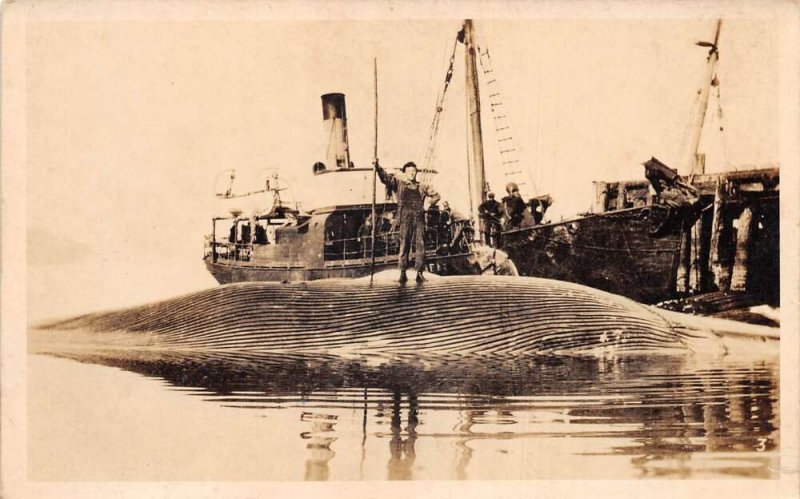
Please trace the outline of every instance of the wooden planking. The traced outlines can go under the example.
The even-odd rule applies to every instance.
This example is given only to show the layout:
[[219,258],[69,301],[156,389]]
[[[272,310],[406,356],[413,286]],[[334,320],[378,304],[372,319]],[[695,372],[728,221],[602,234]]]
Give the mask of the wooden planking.
[[[681,241],[680,224],[667,221],[667,210],[659,207],[641,207],[631,209],[592,215],[577,219],[504,233],[504,247],[521,275],[563,280],[578,283],[625,296],[644,303],[655,303],[674,296],[675,284]],[[651,233],[663,223],[665,228],[657,236]]]

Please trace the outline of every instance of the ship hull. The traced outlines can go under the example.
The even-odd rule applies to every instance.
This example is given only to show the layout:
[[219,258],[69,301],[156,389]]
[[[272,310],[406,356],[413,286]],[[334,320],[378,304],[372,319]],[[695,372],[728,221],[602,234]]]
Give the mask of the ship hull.
[[520,275],[547,278],[578,283],[631,298],[642,303],[654,303],[675,297],[675,282],[680,253],[681,234],[679,221],[669,220],[667,208],[648,206],[590,215],[573,220],[506,232],[504,236],[504,249],[515,264]]
[[[282,282],[310,281],[324,279],[349,278],[358,278],[389,269],[396,269],[398,264],[396,258],[383,259],[375,262],[374,269],[370,261],[359,261],[352,263],[345,263],[328,266],[324,268],[290,267],[274,267],[251,265],[241,262],[220,260],[215,262],[207,258],[205,262],[207,269],[220,284],[226,284],[240,282],[259,282],[263,281]],[[476,275],[480,273],[480,269],[471,262],[470,254],[451,255],[430,257],[426,259],[426,270],[437,275]]]

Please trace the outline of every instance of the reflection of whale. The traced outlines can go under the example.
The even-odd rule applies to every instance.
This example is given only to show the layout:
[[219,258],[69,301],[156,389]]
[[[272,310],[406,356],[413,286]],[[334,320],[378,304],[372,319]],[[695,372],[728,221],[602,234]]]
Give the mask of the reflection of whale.
[[422,285],[342,280],[284,284],[274,283],[247,283],[227,285],[173,299],[119,311],[92,314],[39,326],[35,341],[64,341],[64,330],[74,331],[72,338],[108,345],[149,346],[176,349],[271,351],[336,351],[490,353],[535,353],[660,350],[669,349],[687,350],[699,338],[711,337],[710,329],[676,325],[675,317],[615,295],[571,283],[536,278],[469,276],[434,279]]

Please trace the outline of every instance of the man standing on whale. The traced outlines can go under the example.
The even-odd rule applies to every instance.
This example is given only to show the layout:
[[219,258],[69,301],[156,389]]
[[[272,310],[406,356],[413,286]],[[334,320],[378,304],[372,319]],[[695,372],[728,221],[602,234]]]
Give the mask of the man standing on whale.
[[374,165],[381,182],[386,186],[388,191],[394,192],[398,204],[397,217],[400,244],[398,265],[400,272],[399,282],[404,283],[408,280],[406,272],[412,243],[415,247],[415,266],[417,273],[416,282],[423,282],[425,247],[424,248],[425,216],[424,206],[426,198],[430,198],[430,206],[435,205],[440,199],[440,195],[428,184],[417,180],[417,165],[413,162],[407,162],[402,166],[403,178],[389,173],[383,170],[376,159]]

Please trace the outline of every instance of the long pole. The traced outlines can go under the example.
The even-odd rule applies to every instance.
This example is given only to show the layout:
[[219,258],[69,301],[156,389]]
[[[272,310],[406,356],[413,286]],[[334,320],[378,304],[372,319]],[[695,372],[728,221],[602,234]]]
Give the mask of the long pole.
[[[371,257],[370,280],[370,284],[373,284],[375,264],[376,230],[377,223],[376,214],[377,168],[373,168],[372,191],[371,222]],[[377,68],[377,58],[374,58],[374,94],[375,98],[374,133],[374,150],[373,159],[377,164],[378,158],[378,91]]]

